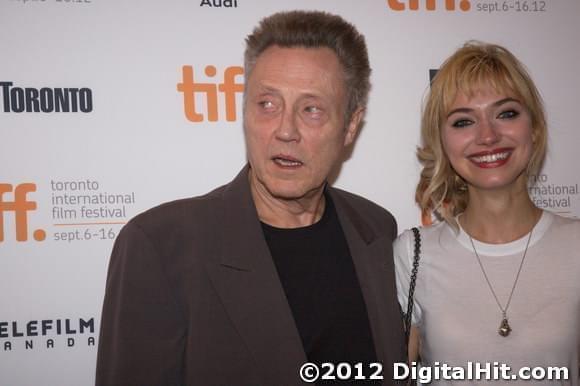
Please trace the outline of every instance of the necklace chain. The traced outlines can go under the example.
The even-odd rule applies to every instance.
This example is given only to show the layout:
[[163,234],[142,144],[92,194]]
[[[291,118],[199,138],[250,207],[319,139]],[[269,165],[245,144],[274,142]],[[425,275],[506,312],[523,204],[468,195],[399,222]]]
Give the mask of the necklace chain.
[[533,231],[533,227],[529,234],[524,251],[517,273],[509,296],[505,307],[502,307],[498,297],[485,270],[480,257],[475,247],[472,237],[468,234],[472,247],[482,272],[484,276],[490,290],[499,308],[502,312],[503,318],[507,320],[507,312],[511,302],[524,263],[530,242]]

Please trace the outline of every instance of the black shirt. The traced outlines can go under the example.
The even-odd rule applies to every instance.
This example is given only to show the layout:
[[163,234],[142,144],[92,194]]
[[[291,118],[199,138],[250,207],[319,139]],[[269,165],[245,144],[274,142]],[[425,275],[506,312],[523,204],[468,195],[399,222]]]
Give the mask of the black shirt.
[[[286,229],[276,228],[262,223],[264,234],[276,267],[304,347],[308,361],[318,364],[329,362],[335,365],[341,362],[347,362],[353,365],[362,361],[363,374],[368,377],[370,363],[377,362],[375,349],[371,333],[366,307],[347,243],[331,198],[326,194],[326,209],[320,221],[308,227]],[[355,369],[352,368],[353,375],[347,383],[353,384]],[[366,381],[364,385],[372,385],[371,381]]]

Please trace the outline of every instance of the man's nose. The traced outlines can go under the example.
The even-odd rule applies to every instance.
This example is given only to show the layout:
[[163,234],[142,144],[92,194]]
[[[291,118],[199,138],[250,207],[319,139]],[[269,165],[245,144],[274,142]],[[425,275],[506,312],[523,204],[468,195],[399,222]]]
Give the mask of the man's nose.
[[300,132],[297,125],[296,119],[296,115],[292,108],[286,108],[281,115],[278,127],[276,130],[276,138],[282,141],[289,142],[294,141],[298,142],[301,138]]

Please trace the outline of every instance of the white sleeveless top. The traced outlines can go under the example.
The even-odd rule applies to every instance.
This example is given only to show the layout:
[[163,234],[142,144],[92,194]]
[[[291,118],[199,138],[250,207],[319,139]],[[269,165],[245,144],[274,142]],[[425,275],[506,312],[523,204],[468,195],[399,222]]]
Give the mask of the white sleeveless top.
[[[498,335],[502,314],[489,288],[472,248],[468,235],[461,228],[458,234],[445,222],[421,229],[422,247],[414,299],[413,323],[421,332],[421,357],[425,366],[432,366],[437,362],[466,368],[468,362],[508,364],[514,375],[521,367],[552,366],[569,368],[569,380],[565,381],[499,381],[495,384],[579,385],[580,317],[580,221],[564,218],[544,211],[532,234],[526,258],[507,313],[512,330],[508,338]],[[528,235],[507,244],[487,244],[474,240],[475,246],[494,290],[504,308],[509,297],[528,239]],[[414,237],[412,231],[405,231],[396,241],[394,247],[398,296],[402,309],[406,311],[413,252]],[[457,384],[482,384],[490,381],[442,381],[433,381],[432,385]]]

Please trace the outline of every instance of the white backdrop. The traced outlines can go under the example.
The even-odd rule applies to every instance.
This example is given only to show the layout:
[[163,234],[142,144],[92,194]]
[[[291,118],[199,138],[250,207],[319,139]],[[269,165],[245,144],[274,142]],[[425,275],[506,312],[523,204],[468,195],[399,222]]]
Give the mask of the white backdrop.
[[[110,249],[122,224],[139,212],[164,201],[201,194],[230,180],[246,162],[240,121],[242,93],[236,93],[235,103],[227,106],[223,93],[218,92],[216,121],[209,120],[206,94],[198,92],[188,110],[201,116],[198,123],[188,119],[179,83],[183,83],[183,66],[190,66],[195,82],[214,86],[223,82],[227,69],[242,66],[243,40],[262,17],[283,9],[318,9],[338,13],[356,25],[367,38],[372,68],[372,88],[366,124],[349,159],[344,163],[335,185],[363,195],[389,209],[398,219],[400,231],[418,223],[420,215],[412,199],[420,168],[413,154],[418,141],[421,100],[428,86],[428,73],[469,38],[504,44],[527,65],[545,100],[549,119],[550,149],[548,160],[533,194],[539,205],[568,216],[580,216],[579,177],[576,154],[580,141],[577,120],[580,80],[578,73],[580,30],[580,2],[576,0],[456,0],[454,11],[445,8],[454,1],[434,0],[435,10],[427,10],[427,0],[420,0],[417,10],[410,9],[414,0],[296,0],[292,1],[224,0],[140,0],[0,0],[0,240],[0,386],[87,386],[93,383],[101,304]],[[237,121],[227,121],[226,110],[237,112]],[[209,66],[215,67],[215,75],[204,70]],[[233,79],[242,84],[241,74]]]

